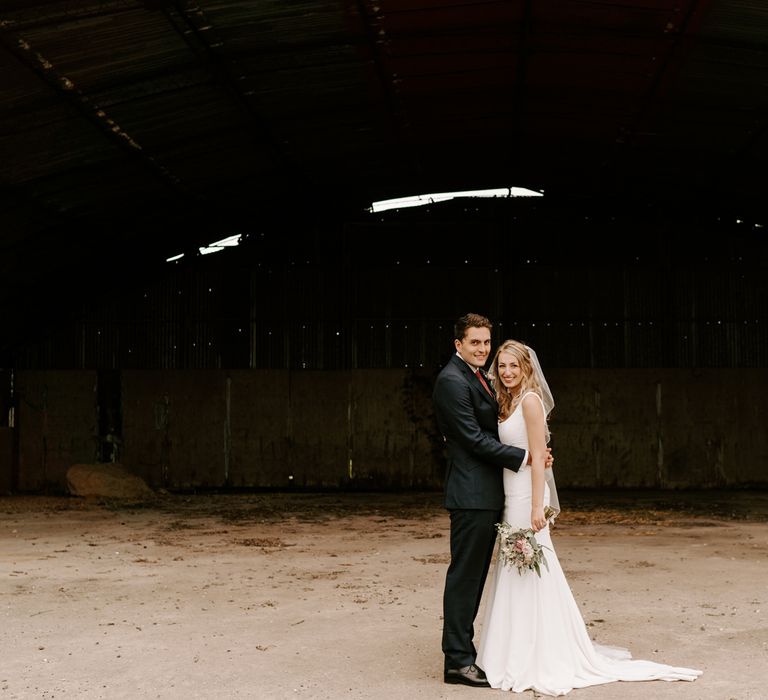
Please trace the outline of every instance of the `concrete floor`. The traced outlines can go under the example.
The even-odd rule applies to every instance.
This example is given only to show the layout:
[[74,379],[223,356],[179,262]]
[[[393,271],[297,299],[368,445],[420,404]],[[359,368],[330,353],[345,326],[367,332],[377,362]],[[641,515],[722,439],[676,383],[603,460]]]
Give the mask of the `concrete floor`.
[[[29,496],[0,497],[0,696],[11,699],[54,698],[256,698],[369,699],[498,697],[501,691],[443,685],[440,646],[442,585],[448,558],[448,519],[437,493],[208,493],[165,495],[147,504]],[[574,700],[765,700],[768,696],[768,492],[754,490],[680,493],[561,491],[562,514],[553,532],[553,542],[593,639],[631,649],[636,656],[705,670],[696,682],[615,683],[572,691]],[[530,690],[519,697],[538,697]]]

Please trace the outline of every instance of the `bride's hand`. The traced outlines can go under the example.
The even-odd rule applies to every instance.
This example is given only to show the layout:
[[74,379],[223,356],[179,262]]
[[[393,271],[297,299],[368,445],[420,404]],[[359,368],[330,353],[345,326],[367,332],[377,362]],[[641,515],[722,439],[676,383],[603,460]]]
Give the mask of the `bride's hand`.
[[547,521],[544,514],[544,510],[543,506],[539,507],[533,507],[531,513],[531,521],[532,529],[537,532],[543,529],[547,525]]
[[547,452],[545,462],[545,468],[550,468],[553,466],[554,458],[551,453],[551,447],[547,447],[546,450]]

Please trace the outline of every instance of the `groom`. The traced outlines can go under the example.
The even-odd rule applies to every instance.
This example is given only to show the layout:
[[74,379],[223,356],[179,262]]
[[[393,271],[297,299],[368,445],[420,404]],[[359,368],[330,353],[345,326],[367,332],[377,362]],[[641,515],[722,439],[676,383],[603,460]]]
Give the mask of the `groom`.
[[[433,406],[438,425],[446,443],[447,463],[444,504],[450,515],[450,542],[451,558],[444,587],[442,648],[444,655],[444,682],[479,687],[490,687],[484,672],[475,665],[474,624],[496,539],[495,523],[499,522],[504,505],[503,468],[517,470],[530,460],[526,450],[498,442],[498,407],[493,391],[482,369],[490,355],[492,322],[484,316],[471,313],[458,318],[454,327],[455,353],[436,378],[433,393]],[[551,466],[552,458],[549,454],[547,466]]]

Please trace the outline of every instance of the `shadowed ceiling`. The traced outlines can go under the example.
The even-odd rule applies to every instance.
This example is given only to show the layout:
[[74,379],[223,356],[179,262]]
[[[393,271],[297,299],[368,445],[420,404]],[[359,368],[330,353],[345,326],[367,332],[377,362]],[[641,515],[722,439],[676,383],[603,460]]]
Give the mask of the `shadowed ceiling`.
[[52,284],[139,267],[150,245],[157,259],[196,247],[263,220],[358,216],[375,200],[418,193],[516,185],[592,202],[596,208],[610,200],[671,208],[700,207],[757,222],[765,220],[768,146],[768,5],[760,0],[364,0],[354,1],[216,0],[2,0],[0,7],[0,175],[3,211],[0,233],[1,309],[10,310],[22,296],[50,293]]

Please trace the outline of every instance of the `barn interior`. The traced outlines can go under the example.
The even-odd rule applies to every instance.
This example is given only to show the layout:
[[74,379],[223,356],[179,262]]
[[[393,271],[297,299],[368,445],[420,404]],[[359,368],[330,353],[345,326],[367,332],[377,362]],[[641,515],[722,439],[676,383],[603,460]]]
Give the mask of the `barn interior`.
[[[494,319],[494,342],[514,336],[536,347],[557,397],[552,429],[561,482],[567,487],[681,488],[766,486],[768,391],[768,53],[768,8],[756,0],[332,0],[285,2],[258,0],[4,0],[0,12],[0,198],[4,213],[0,227],[0,491],[60,493],[73,463],[119,463],[157,488],[440,489],[444,466],[430,403],[432,378],[452,352],[452,321],[474,310]],[[384,209],[377,202],[419,195],[428,203]]]

